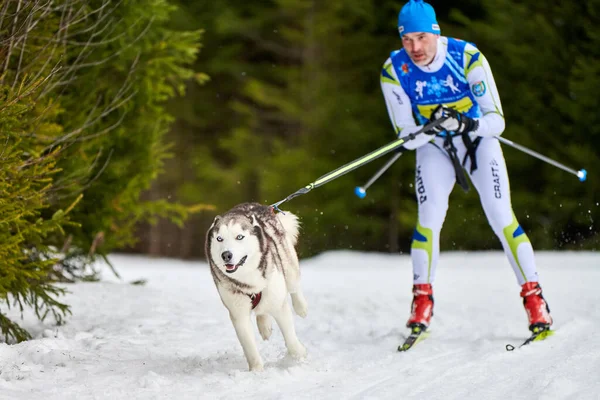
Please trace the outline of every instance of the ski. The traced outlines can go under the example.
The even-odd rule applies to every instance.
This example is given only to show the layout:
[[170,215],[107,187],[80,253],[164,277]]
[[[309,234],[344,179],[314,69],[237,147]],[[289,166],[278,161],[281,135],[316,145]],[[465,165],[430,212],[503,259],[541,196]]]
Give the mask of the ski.
[[398,346],[398,351],[403,352],[407,351],[411,348],[417,343],[428,336],[428,332],[427,332],[425,327],[421,325],[416,325],[411,328],[411,332],[402,345]]
[[[530,337],[527,338],[519,347],[519,348],[529,344],[533,342],[541,341],[546,339],[554,334],[553,330],[546,326],[542,326],[538,327],[534,327],[533,332]],[[506,344],[506,350],[511,351],[515,350],[515,346],[510,344]]]

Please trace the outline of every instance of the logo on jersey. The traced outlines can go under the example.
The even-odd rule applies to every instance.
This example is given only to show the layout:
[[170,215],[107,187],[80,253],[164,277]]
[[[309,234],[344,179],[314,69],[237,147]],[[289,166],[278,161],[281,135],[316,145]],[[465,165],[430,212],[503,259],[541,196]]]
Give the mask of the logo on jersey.
[[392,92],[396,98],[398,102],[398,104],[402,105],[403,103],[402,99],[399,94],[397,94],[393,89]]
[[486,92],[486,86],[484,82],[482,81],[476,83],[471,86],[472,92],[476,97],[480,97],[484,95]]
[[427,88],[427,82],[425,81],[416,81],[416,86],[415,90],[417,94],[416,98],[423,98],[423,91],[426,86]]
[[502,193],[500,181],[500,177],[499,172],[500,174],[499,166],[498,162],[494,159],[490,162],[493,184],[495,198],[500,199],[502,198]]
[[423,178],[421,172],[421,168],[420,164],[417,168],[416,175],[417,195],[419,203],[419,204],[423,204],[427,201],[427,197],[426,190],[424,185]]
[[438,81],[436,77],[434,76],[433,76],[427,86],[428,89],[427,92],[428,95],[434,95],[439,98],[443,94],[448,92],[448,89],[445,88],[442,82],[446,82],[444,81]]
[[443,86],[448,87],[449,87],[452,93],[458,93],[461,91],[460,90],[454,82],[452,75],[449,74],[446,80],[442,80],[441,82]]
[[401,66],[401,71],[403,76],[409,74],[411,72],[412,72],[408,64],[407,63],[403,63]]

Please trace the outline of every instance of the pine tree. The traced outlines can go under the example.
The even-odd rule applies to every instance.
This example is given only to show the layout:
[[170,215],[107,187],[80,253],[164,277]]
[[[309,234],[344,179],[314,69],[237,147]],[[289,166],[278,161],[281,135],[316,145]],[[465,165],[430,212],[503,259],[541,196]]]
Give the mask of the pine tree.
[[[60,258],[55,249],[48,245],[48,239],[54,235],[60,235],[68,224],[68,214],[75,204],[64,211],[60,209],[48,218],[42,217],[50,205],[53,178],[59,171],[56,166],[57,152],[38,153],[27,133],[33,129],[32,122],[39,122],[40,115],[36,112],[35,97],[44,86],[45,79],[25,81],[14,89],[3,84],[0,99],[0,130],[5,136],[0,152],[0,256],[2,263],[0,270],[0,296],[7,308],[15,307],[22,312],[26,306],[32,308],[42,322],[49,315],[53,316],[57,323],[61,323],[70,311],[68,306],[56,299],[66,291],[54,285],[54,266]],[[1,307],[0,312],[0,331],[5,338],[15,341],[30,339],[29,333],[7,317]],[[49,133],[52,129],[51,125],[46,128],[38,125],[37,132],[41,135]]]
[[[55,299],[65,291],[55,281],[94,278],[96,272],[90,267],[97,257],[135,241],[134,228],[139,221],[165,216],[180,223],[187,214],[187,208],[162,199],[151,202],[141,202],[140,195],[160,173],[169,148],[162,139],[172,119],[164,108],[165,101],[184,92],[185,82],[193,77],[193,72],[184,66],[195,58],[201,32],[177,31],[168,27],[173,7],[161,0],[137,4],[126,2],[61,0],[39,8],[37,2],[5,1],[0,7],[0,37],[4,44],[0,66],[0,130],[7,135],[0,154],[3,167],[0,173],[0,206],[3,228],[0,234],[0,255],[4,256],[4,263],[0,271],[0,294],[8,305],[31,306],[41,320],[51,313],[60,324],[69,311],[69,307]],[[0,325],[4,336],[19,341],[28,338],[28,334],[1,312]]]
[[[163,138],[173,118],[164,110],[167,99],[184,93],[186,82],[194,77],[193,72],[184,66],[193,61],[198,49],[199,31],[178,31],[169,27],[170,17],[175,8],[162,0],[141,3],[127,2],[105,3],[110,9],[110,14],[98,13],[90,14],[77,34],[79,42],[96,44],[85,52],[86,64],[78,65],[82,52],[78,47],[67,48],[67,59],[72,60],[77,76],[60,98],[61,104],[68,112],[59,120],[66,131],[76,133],[66,141],[72,144],[60,160],[61,176],[79,181],[77,186],[63,186],[56,197],[56,207],[62,207],[83,192],[83,199],[73,213],[73,218],[80,222],[80,227],[66,229],[71,238],[67,256],[63,262],[65,274],[77,276],[91,272],[78,267],[83,260],[88,264],[97,254],[103,257],[111,250],[132,245],[136,241],[135,226],[142,221],[154,221],[160,217],[170,218],[180,225],[187,215],[187,209],[164,198],[153,201],[143,201],[141,195],[163,170],[164,162],[169,155],[169,146]],[[100,35],[88,28],[105,25],[108,21],[113,29],[102,31]]]

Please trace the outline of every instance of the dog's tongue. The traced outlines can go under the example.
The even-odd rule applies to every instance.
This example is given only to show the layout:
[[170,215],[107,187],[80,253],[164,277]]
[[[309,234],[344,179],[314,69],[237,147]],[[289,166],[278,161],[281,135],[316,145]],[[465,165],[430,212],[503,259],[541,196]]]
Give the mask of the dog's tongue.
[[235,265],[233,264],[226,264],[226,270],[231,271],[235,269]]

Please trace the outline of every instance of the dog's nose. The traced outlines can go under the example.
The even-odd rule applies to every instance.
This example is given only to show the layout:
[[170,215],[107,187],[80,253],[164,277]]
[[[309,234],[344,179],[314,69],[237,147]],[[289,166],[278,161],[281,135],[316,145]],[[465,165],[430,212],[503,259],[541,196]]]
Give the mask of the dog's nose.
[[231,260],[233,256],[233,255],[230,251],[226,251],[221,254],[222,259],[227,263],[229,263]]

